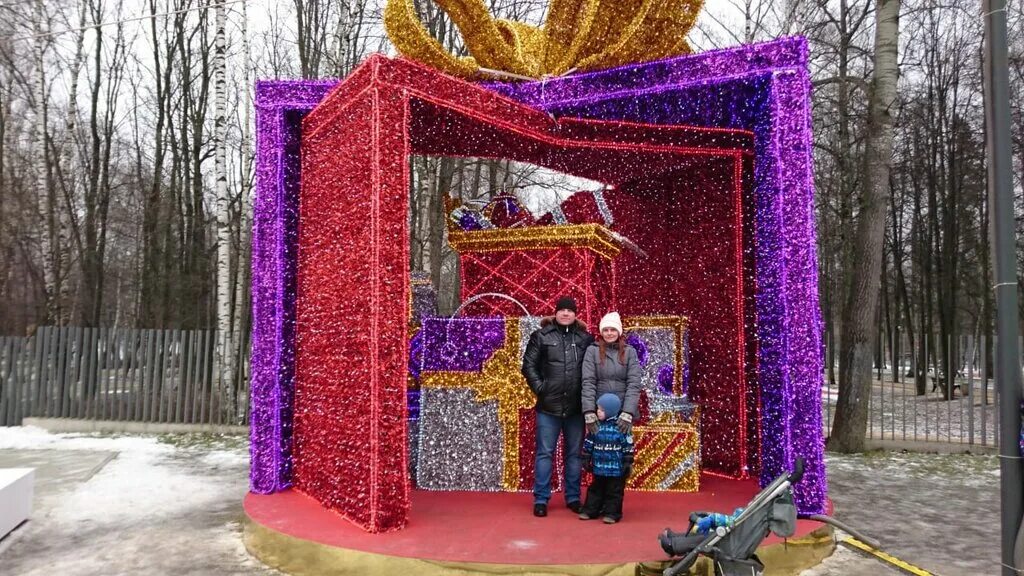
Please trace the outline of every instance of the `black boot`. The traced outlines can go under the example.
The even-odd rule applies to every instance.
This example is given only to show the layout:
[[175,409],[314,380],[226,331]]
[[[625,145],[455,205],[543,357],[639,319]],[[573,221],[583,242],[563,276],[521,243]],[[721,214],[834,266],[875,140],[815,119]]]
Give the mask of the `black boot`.
[[538,503],[534,505],[533,512],[534,516],[539,517],[547,517],[547,505],[542,503]]

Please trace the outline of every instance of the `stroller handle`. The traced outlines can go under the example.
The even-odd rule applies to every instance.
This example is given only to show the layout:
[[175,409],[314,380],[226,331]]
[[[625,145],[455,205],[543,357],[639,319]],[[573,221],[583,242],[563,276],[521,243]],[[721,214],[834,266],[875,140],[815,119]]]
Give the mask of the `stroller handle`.
[[793,470],[788,476],[788,480],[791,485],[797,483],[801,480],[804,473],[804,458],[795,458]]

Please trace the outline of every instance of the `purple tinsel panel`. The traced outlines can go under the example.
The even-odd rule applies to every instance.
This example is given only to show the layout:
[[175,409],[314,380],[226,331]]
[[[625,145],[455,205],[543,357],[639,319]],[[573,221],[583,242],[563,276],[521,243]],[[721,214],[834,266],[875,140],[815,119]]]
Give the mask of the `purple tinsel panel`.
[[424,318],[421,330],[422,337],[423,363],[420,372],[433,371],[481,372],[484,363],[490,357],[505,343],[505,319],[496,317],[454,318],[440,317]]
[[336,80],[294,82],[257,82],[255,94],[257,141],[256,164],[256,190],[252,236],[252,301],[253,311],[251,369],[251,458],[250,489],[256,493],[272,493],[291,486],[291,444],[294,353],[295,258],[299,172],[299,138],[301,118],[319,102],[336,83]]
[[[793,405],[790,421],[794,454],[805,457],[809,464],[805,472],[805,480],[795,487],[796,496],[803,501],[825,501],[827,480],[821,455],[823,448],[821,412],[821,393],[823,366],[821,347],[822,324],[820,316],[816,246],[816,226],[813,197],[813,166],[810,107],[811,88],[808,76],[802,71],[785,71],[777,75],[781,145],[787,160],[781,164],[785,210],[787,291],[790,313],[787,333],[791,362],[789,366]],[[807,454],[818,454],[819,460],[810,459]]]
[[672,86],[693,85],[716,85],[740,77],[783,68],[799,67],[806,72],[807,58],[806,40],[801,37],[790,37],[774,41],[678,57],[606,70],[523,84],[490,83],[489,87],[522,102],[544,109],[556,104],[596,102],[603,101],[621,94],[634,96],[640,93],[656,92]]
[[492,89],[560,115],[659,123],[742,128],[756,132],[755,166],[758,287],[759,384],[762,392],[761,483],[766,483],[791,466],[795,456],[806,460],[806,479],[795,489],[801,512],[822,512],[826,504],[820,415],[821,357],[817,285],[810,147],[811,135],[807,120],[810,107],[806,41],[800,37],[771,42],[528,84],[494,84]]

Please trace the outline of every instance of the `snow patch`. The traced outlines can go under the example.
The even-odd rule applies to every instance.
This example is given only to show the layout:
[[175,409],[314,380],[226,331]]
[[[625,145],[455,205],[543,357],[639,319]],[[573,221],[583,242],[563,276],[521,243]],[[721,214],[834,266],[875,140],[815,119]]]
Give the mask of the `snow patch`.
[[90,435],[74,433],[52,433],[42,428],[31,426],[3,428],[0,432],[0,449],[35,450],[57,449],[62,450],[79,450],[112,451],[154,454],[169,454],[175,452],[173,447],[159,442],[154,436],[116,436]]
[[508,546],[514,549],[521,550],[534,549],[537,545],[536,541],[530,540],[513,540],[508,543]]
[[249,457],[247,448],[201,452],[180,448],[161,442],[154,436],[107,436],[72,434],[53,434],[39,427],[5,427],[0,435],[0,449],[39,450],[88,450],[117,452],[118,456],[105,465],[96,475],[61,498],[60,505],[49,514],[50,519],[60,524],[121,525],[145,522],[149,523],[238,500],[236,496],[226,497],[225,489],[217,477],[202,474],[203,470],[237,468],[239,477],[245,477]]

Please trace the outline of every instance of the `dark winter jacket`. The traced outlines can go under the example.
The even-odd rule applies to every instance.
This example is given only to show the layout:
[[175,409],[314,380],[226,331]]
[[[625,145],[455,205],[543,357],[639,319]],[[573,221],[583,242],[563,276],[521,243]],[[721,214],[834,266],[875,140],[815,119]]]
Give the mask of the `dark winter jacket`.
[[523,359],[522,372],[529,386],[537,398],[537,408],[542,412],[559,417],[581,414],[581,367],[585,352],[595,339],[587,332],[585,324],[578,321],[568,327],[559,325],[552,316],[542,319],[541,327],[530,336]]
[[615,394],[622,402],[622,412],[627,412],[633,417],[638,416],[638,406],[642,388],[641,377],[641,369],[636,350],[628,344],[622,343],[625,347],[624,361],[620,363],[618,352],[619,343],[607,344],[604,363],[600,362],[600,345],[596,343],[587,348],[582,369],[582,408],[584,413],[596,411],[596,399],[607,393]]
[[632,434],[624,434],[617,428],[617,417],[612,417],[600,422],[597,434],[592,435],[588,434],[585,439],[582,451],[583,461],[589,465],[596,476],[613,477],[628,476],[633,464],[634,452]]

